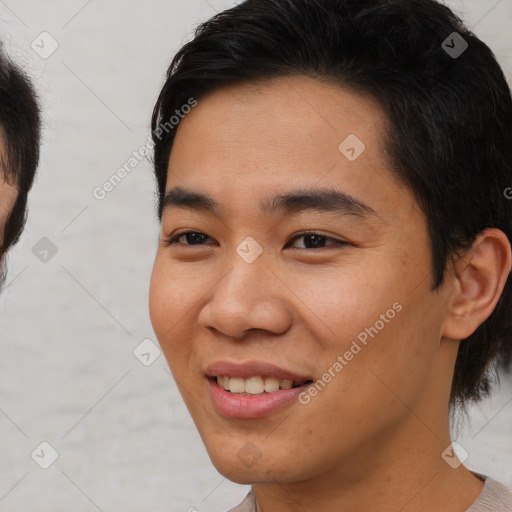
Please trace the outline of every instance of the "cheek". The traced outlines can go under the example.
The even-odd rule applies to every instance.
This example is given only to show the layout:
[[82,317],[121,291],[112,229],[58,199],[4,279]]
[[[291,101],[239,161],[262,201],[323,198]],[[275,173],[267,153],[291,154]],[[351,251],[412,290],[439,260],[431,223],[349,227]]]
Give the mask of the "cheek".
[[381,265],[347,265],[342,272],[331,269],[324,274],[295,276],[290,285],[301,299],[302,318],[306,319],[307,327],[319,348],[317,369],[326,371],[334,365],[341,355],[344,360],[333,371],[338,375],[344,374],[343,378],[333,379],[350,394],[357,387],[357,395],[365,391],[374,393],[376,388],[385,393],[386,389],[369,370],[386,380],[392,389],[404,382],[409,382],[412,386],[424,380],[434,357],[438,340],[434,325],[440,324],[439,305],[428,289],[429,283],[428,279],[419,288],[417,271],[409,265],[394,264],[392,258],[380,258]]
[[176,267],[168,262],[165,254],[159,253],[156,257],[150,281],[149,298],[149,306],[150,316],[157,335],[163,335],[168,338],[178,325],[178,323],[193,307],[196,300],[195,293],[197,288],[183,270]]
[[168,351],[172,348],[173,340],[177,339],[177,332],[179,329],[179,319],[185,315],[185,307],[186,303],[180,293],[183,289],[182,285],[179,280],[173,277],[174,273],[164,264],[162,257],[157,256],[153,269],[150,282],[149,297],[149,310],[151,322],[155,333],[160,344],[166,356]]
[[[337,268],[330,267],[304,272],[290,274],[287,278],[283,277],[289,288],[293,292],[290,296],[312,336],[321,347],[329,353],[343,353],[358,336],[364,341],[366,331],[377,323],[378,331],[386,330],[398,313],[392,306],[402,295],[397,287],[398,277],[395,278],[389,270],[353,261]],[[381,315],[390,310],[385,319],[389,321],[382,325]]]
[[152,326],[165,357],[173,374],[183,371],[191,362],[192,341],[199,302],[204,292],[205,288],[199,280],[182,269],[178,269],[167,261],[165,254],[157,254],[151,277],[149,292],[149,312]]
[[164,318],[164,309],[163,304],[166,300],[165,294],[166,288],[165,284],[163,282],[163,276],[160,268],[158,255],[154,263],[150,281],[149,296],[149,312],[152,325],[155,332],[160,341],[160,336],[161,328]]

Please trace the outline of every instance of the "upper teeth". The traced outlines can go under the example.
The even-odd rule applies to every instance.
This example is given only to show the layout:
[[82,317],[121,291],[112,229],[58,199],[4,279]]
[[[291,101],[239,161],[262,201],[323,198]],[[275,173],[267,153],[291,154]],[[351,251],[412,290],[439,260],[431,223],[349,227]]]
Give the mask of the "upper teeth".
[[234,393],[261,394],[265,392],[270,393],[277,391],[280,389],[291,389],[295,383],[291,380],[283,380],[273,377],[267,377],[255,376],[244,379],[240,377],[219,376],[216,378],[218,384],[226,390]]

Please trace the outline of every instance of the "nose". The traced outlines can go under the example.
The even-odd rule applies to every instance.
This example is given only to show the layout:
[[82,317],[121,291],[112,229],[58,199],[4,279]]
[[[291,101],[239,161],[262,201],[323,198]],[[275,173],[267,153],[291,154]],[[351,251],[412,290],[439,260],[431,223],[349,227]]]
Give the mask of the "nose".
[[227,337],[240,340],[246,336],[247,331],[258,330],[265,331],[272,334],[284,334],[290,327],[293,320],[292,308],[289,299],[291,292],[270,267],[265,264],[262,257],[251,263],[246,262],[237,256],[229,262],[233,264],[230,269],[211,291],[210,299],[206,302],[199,315],[198,322],[202,327],[215,330]]

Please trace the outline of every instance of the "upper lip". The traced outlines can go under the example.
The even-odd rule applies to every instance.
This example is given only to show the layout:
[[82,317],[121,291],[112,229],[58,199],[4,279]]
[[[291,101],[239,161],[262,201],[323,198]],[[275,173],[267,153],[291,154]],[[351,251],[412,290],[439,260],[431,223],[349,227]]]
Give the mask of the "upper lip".
[[234,362],[228,361],[217,361],[207,366],[205,374],[209,377],[225,376],[247,378],[254,376],[269,377],[274,377],[283,380],[292,380],[298,382],[304,382],[308,380],[312,380],[312,378],[306,375],[301,375],[295,372],[261,361]]

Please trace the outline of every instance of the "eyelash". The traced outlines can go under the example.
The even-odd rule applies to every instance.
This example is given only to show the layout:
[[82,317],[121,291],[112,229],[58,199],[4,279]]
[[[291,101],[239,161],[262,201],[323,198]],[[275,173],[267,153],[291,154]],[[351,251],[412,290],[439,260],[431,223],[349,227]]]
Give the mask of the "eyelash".
[[[320,249],[325,249],[325,248],[338,245],[339,246],[348,245],[348,242],[340,240],[312,231],[308,231],[298,235],[292,238],[290,242],[294,242],[297,238],[301,238],[312,235],[315,235],[322,238],[326,240],[330,240],[336,242],[325,247],[316,248],[317,250]],[[178,244],[177,240],[184,236],[191,234],[198,234],[211,238],[198,231],[189,231],[180,233],[169,239],[164,239],[165,246],[169,246]],[[206,244],[190,244],[179,244],[186,246],[200,246]],[[315,249],[315,248],[295,248],[297,249],[308,250]]]

